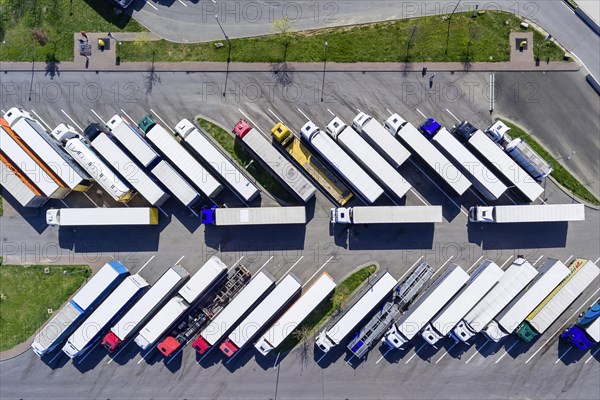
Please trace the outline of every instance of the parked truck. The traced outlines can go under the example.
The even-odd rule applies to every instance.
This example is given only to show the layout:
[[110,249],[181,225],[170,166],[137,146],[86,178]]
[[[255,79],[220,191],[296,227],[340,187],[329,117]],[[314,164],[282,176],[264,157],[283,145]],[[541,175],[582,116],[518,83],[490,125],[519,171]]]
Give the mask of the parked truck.
[[391,348],[399,349],[417,335],[435,315],[444,307],[469,279],[468,274],[457,264],[452,264],[415,303],[407,312],[400,317],[385,334],[383,342]]
[[384,334],[391,326],[400,314],[419,292],[425,284],[434,274],[434,270],[425,262],[421,262],[411,274],[406,281],[396,288],[392,298],[386,302],[382,308],[362,327],[348,344],[347,348],[354,356],[360,359],[370,350],[373,345],[379,341]]
[[121,144],[129,152],[141,163],[143,167],[151,168],[157,164],[160,159],[158,154],[147,142],[137,128],[124,121],[120,115],[116,114],[108,121],[107,126],[110,130],[112,134]]
[[527,317],[517,328],[515,332],[520,339],[527,342],[544,333],[567,309],[581,294],[587,287],[593,283],[600,274],[600,269],[591,261],[583,259],[576,259],[569,267],[570,273]]
[[302,295],[298,300],[294,302],[282,316],[274,323],[270,327],[253,346],[264,356],[268,355],[270,352],[280,346],[284,341],[308,316],[311,312],[329,296],[336,286],[336,283],[328,273],[324,272]]
[[545,298],[567,277],[570,271],[561,261],[553,259],[547,259],[538,270],[538,275],[525,291],[523,291],[488,324],[482,331],[487,338],[495,342],[498,342],[514,332],[517,328],[533,310]]
[[322,158],[343,178],[353,187],[357,194],[369,204],[374,203],[383,193],[383,189],[360,167],[358,163],[351,158],[333,139],[323,132],[311,121],[308,121],[301,129],[302,138],[313,147]]
[[442,222],[442,206],[381,206],[377,207],[373,206],[366,207],[362,206],[355,206],[346,208],[342,207],[338,208],[330,208],[331,224],[379,224],[402,223],[438,223]]
[[326,130],[343,149],[347,152],[367,171],[386,189],[392,193],[398,198],[403,198],[411,187],[411,186],[376,150],[351,127],[346,125],[340,118],[334,117],[327,125]]
[[0,151],[0,184],[4,190],[8,192],[18,201],[21,206],[26,207],[38,208],[44,205],[48,199],[35,185],[29,178],[25,175],[9,160]]
[[213,207],[202,210],[201,214],[202,222],[207,225],[226,226],[253,225],[294,224],[306,224],[306,211],[304,206],[290,207],[263,207],[241,208],[222,208],[214,206]]
[[112,353],[135,334],[148,320],[171,296],[189,278],[189,274],[181,265],[176,265],[166,271],[139,301],[114,324],[109,332],[104,337],[101,343],[110,353]]
[[67,196],[71,190],[53,170],[39,157],[30,148],[9,126],[7,122],[0,118],[0,151],[3,155],[3,159],[14,167],[13,170],[19,170],[19,176],[26,177],[27,182],[31,182],[41,194],[45,197],[61,199]]
[[353,120],[352,127],[364,137],[370,144],[380,154],[396,169],[406,161],[410,156],[410,152],[396,140],[390,136],[386,129],[373,117],[363,112],[359,112]]
[[39,159],[43,160],[46,165],[50,167],[64,184],[72,190],[79,191],[84,191],[92,187],[93,181],[90,177],[59,145],[42,126],[39,122],[35,119],[25,110],[13,107],[4,114],[4,119],[10,127],[23,141]]
[[270,321],[284,310],[286,307],[301,291],[302,283],[294,274],[290,273],[282,279],[270,293],[238,324],[219,347],[222,352],[228,357],[231,357],[252,341],[257,334],[261,332]]
[[309,200],[316,194],[316,189],[312,183],[286,158],[276,149],[269,140],[260,133],[257,129],[253,129],[243,118],[233,127],[233,132],[252,152],[261,163],[270,171],[274,174],[274,177],[281,181],[288,187],[305,203]]
[[260,191],[257,188],[246,176],[237,165],[221,152],[219,148],[196,128],[192,122],[184,118],[176,125],[175,130],[178,136],[182,138],[184,145],[187,145],[188,149],[207,163],[218,176],[229,185],[229,187],[245,201],[247,202],[251,201],[257,197]]
[[465,342],[483,330],[502,309],[508,305],[534,278],[538,272],[532,265],[523,258],[519,256],[504,273],[498,282],[481,300],[475,307],[468,312],[464,318],[460,320],[450,335],[456,342],[460,341]]
[[95,153],[87,146],[73,127],[63,123],[55,128],[51,133],[57,142],[61,143],[66,151],[102,188],[111,198],[118,202],[126,203],[130,201],[134,194],[133,190],[126,184],[122,181],[115,171],[110,167]]
[[427,139],[431,140],[442,153],[446,155],[471,182],[472,184],[486,199],[491,201],[498,200],[508,188],[479,160],[458,141],[448,130],[430,117],[426,122],[421,125],[421,130]]
[[436,173],[439,178],[455,192],[459,195],[464,194],[471,186],[470,182],[442,153],[419,132],[413,125],[402,118],[398,114],[394,114],[385,121],[384,126],[388,132],[399,139],[406,144],[413,154],[417,154],[429,167],[432,170]]
[[173,195],[176,198],[184,205],[189,208],[191,208],[199,204],[202,200],[202,196],[168,163],[162,159],[156,166],[152,168],[151,172]]
[[155,147],[183,173],[192,184],[208,197],[213,198],[217,196],[221,191],[223,187],[210,173],[207,169],[200,164],[182,145],[175,137],[152,119],[149,114],[139,122],[138,126],[144,131],[147,140],[153,143]]
[[288,127],[279,122],[273,127],[271,131],[275,140],[306,172],[332,199],[343,206],[354,196],[348,188],[319,158],[314,156],[307,146],[302,143],[301,139],[296,136]]
[[460,290],[453,300],[446,305],[425,327],[422,332],[422,336],[425,341],[433,346],[440,340],[447,336],[463,317],[496,285],[504,273],[501,268],[489,260],[485,260],[471,275],[464,287]]
[[581,350],[586,350],[592,346],[600,342],[600,300],[599,300],[589,308],[579,319],[576,324],[567,329],[560,337],[562,339]]
[[194,338],[217,313],[231,301],[245,286],[251,277],[250,273],[243,265],[238,264],[232,273],[222,280],[212,292],[206,296],[195,306],[186,315],[169,333],[157,346],[158,350],[165,356],[169,357],[175,355],[177,350]]
[[214,288],[225,276],[228,267],[218,258],[213,256],[192,276],[178,292],[178,294],[169,300],[140,330],[134,341],[142,350],[146,350],[152,346],[169,331],[169,329],[184,317],[186,313]]
[[469,209],[469,222],[496,223],[521,223],[544,222],[557,222],[580,221],[585,220],[585,206],[582,204],[543,204],[539,205],[517,205],[495,206],[474,206]]
[[133,161],[131,157],[104,132],[95,124],[91,124],[84,132],[93,147],[107,163],[111,166],[124,178],[131,184],[131,186],[153,206],[160,206],[168,200],[170,195],[163,190],[142,168],[138,163]]
[[71,358],[75,358],[86,350],[102,336],[106,328],[121,315],[121,313],[134,303],[149,285],[139,274],[128,277],[120,284],[114,290],[71,335],[63,348],[63,352]]
[[226,307],[221,310],[201,332],[199,336],[193,341],[192,346],[199,354],[205,354],[214,346],[218,345],[223,338],[230,332],[240,319],[241,319],[272,289],[275,284],[275,280],[270,274],[265,271],[260,271],[239,293]]
[[134,207],[112,208],[99,207],[97,208],[72,208],[52,209],[46,210],[46,223],[51,226],[109,226],[132,225],[158,225],[158,209],[150,207]]
[[367,288],[358,296],[358,300],[349,308],[343,314],[335,323],[320,332],[316,339],[316,345],[322,352],[326,353],[339,344],[355,329],[357,325],[369,315],[375,307],[382,303],[384,299],[388,296],[397,283],[396,279],[386,271],[382,271],[374,282],[369,282]]
[[129,273],[126,267],[118,261],[112,261],[107,263],[95,274],[91,278],[58,312],[54,313],[52,319],[44,325],[36,335],[31,345],[34,352],[41,357],[51,352],[66,339],[81,322],[90,315],[93,310],[122,282]]
[[465,121],[453,128],[453,132],[467,141],[468,146],[483,160],[492,171],[496,172],[498,176],[511,186],[515,187],[526,200],[530,202],[534,201],[543,193],[544,189],[522,168],[510,157],[504,152],[502,148],[491,140],[483,133],[468,122]]

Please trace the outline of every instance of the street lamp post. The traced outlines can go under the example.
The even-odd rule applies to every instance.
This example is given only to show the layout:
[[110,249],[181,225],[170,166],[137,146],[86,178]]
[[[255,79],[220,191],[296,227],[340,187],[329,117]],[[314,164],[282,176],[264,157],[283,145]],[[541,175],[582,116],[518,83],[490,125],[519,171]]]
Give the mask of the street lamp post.
[[450,15],[448,19],[447,36],[446,46],[445,50],[445,54],[447,54],[449,43],[450,25],[452,17],[460,4],[461,0],[458,0],[458,1],[455,7]]
[[1,45],[7,45],[12,47],[23,53],[25,53],[27,57],[31,57],[32,63],[31,75],[31,79],[29,89],[29,94],[28,101],[31,101],[31,97],[33,81],[34,77],[35,59],[34,53],[29,53],[28,51],[22,50],[13,45],[5,40],[3,40]]
[[576,151],[574,150],[573,149],[569,155],[558,158],[557,157],[557,161],[562,160],[564,159],[569,160],[576,154]]
[[215,18],[223,34],[228,46],[228,53],[227,60],[226,75],[224,89],[222,95],[224,98],[226,94],[227,81],[228,79],[228,74],[230,62],[231,48],[231,44],[229,38],[225,32],[220,22],[217,14],[215,14]]
[[328,47],[328,43],[327,40],[324,44],[324,59],[323,76],[322,80],[321,97],[321,102],[325,101],[324,100],[324,95],[325,75],[326,71],[327,55]]

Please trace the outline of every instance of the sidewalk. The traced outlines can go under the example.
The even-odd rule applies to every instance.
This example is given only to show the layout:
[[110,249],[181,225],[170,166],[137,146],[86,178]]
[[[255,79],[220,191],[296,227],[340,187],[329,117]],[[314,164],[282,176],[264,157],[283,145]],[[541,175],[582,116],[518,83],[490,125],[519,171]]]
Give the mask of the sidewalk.
[[[437,72],[489,72],[512,71],[534,72],[557,71],[577,71],[581,68],[577,62],[552,61],[548,62],[542,61],[536,64],[533,53],[533,35],[530,31],[525,33],[514,33],[510,35],[511,49],[511,60],[507,62],[477,62],[465,64],[461,62],[418,63],[385,63],[381,62],[349,63],[327,62],[327,72],[355,71],[360,72],[420,72],[426,67],[428,71]],[[92,48],[92,53],[89,60],[79,54],[79,45],[80,33],[75,33],[74,38],[75,57],[73,62],[61,62],[55,67],[62,72],[69,71],[144,72],[152,69],[156,72],[227,72],[227,62],[123,62],[117,65],[116,48],[119,44],[116,40],[109,39],[105,33],[87,33],[88,41]],[[269,63],[240,63],[234,62],[229,65],[229,72],[272,72],[273,66]],[[323,63],[318,63],[287,63],[295,72],[323,72]],[[31,62],[3,62],[0,71],[32,71]],[[115,35],[118,41],[134,41],[139,37],[139,33],[119,33]],[[526,38],[528,42],[527,48],[522,53],[515,46],[515,40],[517,36],[521,38]],[[34,67],[34,71],[48,71],[45,63],[37,62]],[[149,33],[143,33],[144,40],[159,40],[156,36]],[[106,44],[104,51],[99,50],[98,39],[102,39]]]

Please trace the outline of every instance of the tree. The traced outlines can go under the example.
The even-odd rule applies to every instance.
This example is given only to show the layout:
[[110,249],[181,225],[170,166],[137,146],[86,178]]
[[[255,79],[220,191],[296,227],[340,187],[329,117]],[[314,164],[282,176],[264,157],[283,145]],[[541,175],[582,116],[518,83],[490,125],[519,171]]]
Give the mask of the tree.
[[300,325],[293,333],[293,337],[301,344],[298,350],[300,353],[300,361],[302,366],[307,365],[309,360],[311,344],[314,342],[311,340],[312,336],[312,330],[309,326],[305,325]]
[[278,35],[283,39],[284,51],[283,62],[287,61],[286,60],[288,47],[294,35],[295,31],[294,21],[291,21],[287,15],[282,19],[275,19],[273,23],[273,32]]

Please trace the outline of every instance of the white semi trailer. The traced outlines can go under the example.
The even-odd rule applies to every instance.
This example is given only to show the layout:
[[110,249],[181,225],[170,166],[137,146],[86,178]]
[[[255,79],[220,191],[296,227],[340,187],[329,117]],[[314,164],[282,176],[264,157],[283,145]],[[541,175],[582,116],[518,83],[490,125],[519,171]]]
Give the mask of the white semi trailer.
[[135,127],[124,121],[122,117],[116,114],[108,121],[107,126],[110,130],[112,134],[123,146],[128,151],[145,167],[150,168],[156,164],[160,158],[158,154],[146,141],[136,127]]
[[410,157],[410,152],[396,140],[390,136],[386,129],[373,117],[360,111],[353,120],[352,127],[364,137],[394,168],[398,168],[402,164]]
[[49,226],[110,226],[133,225],[158,225],[158,209],[150,207],[134,207],[112,208],[99,207],[97,208],[73,208],[51,209],[47,210],[46,215],[46,221]]
[[202,210],[201,218],[203,223],[208,225],[225,226],[256,225],[306,224],[306,210],[304,206],[288,207],[262,207],[240,208],[219,208],[214,206],[210,208]]
[[351,127],[347,125],[338,117],[334,117],[327,125],[326,130],[343,149],[345,150],[386,189],[392,193],[398,198],[403,198],[411,187],[411,186],[386,160],[381,154],[377,151]]
[[334,224],[379,224],[402,223],[438,223],[442,222],[442,206],[437,206],[356,206],[352,207],[345,207],[331,208],[330,213],[330,222]]
[[582,204],[543,204],[539,205],[517,205],[495,206],[474,206],[469,209],[469,222],[495,223],[521,223],[544,222],[554,222],[583,221],[585,218],[585,206]]
[[28,207],[37,208],[43,206],[48,199],[34,184],[29,178],[25,175],[0,153],[0,184],[4,190],[9,192],[23,207]]
[[173,195],[176,198],[187,207],[190,208],[196,205],[202,201],[202,196],[166,161],[162,160],[156,166],[152,168],[151,172]]
[[340,147],[333,139],[323,132],[311,121],[308,121],[301,129],[302,138],[312,146],[323,159],[343,178],[353,187],[357,194],[369,204],[374,203],[384,192],[382,188]]

